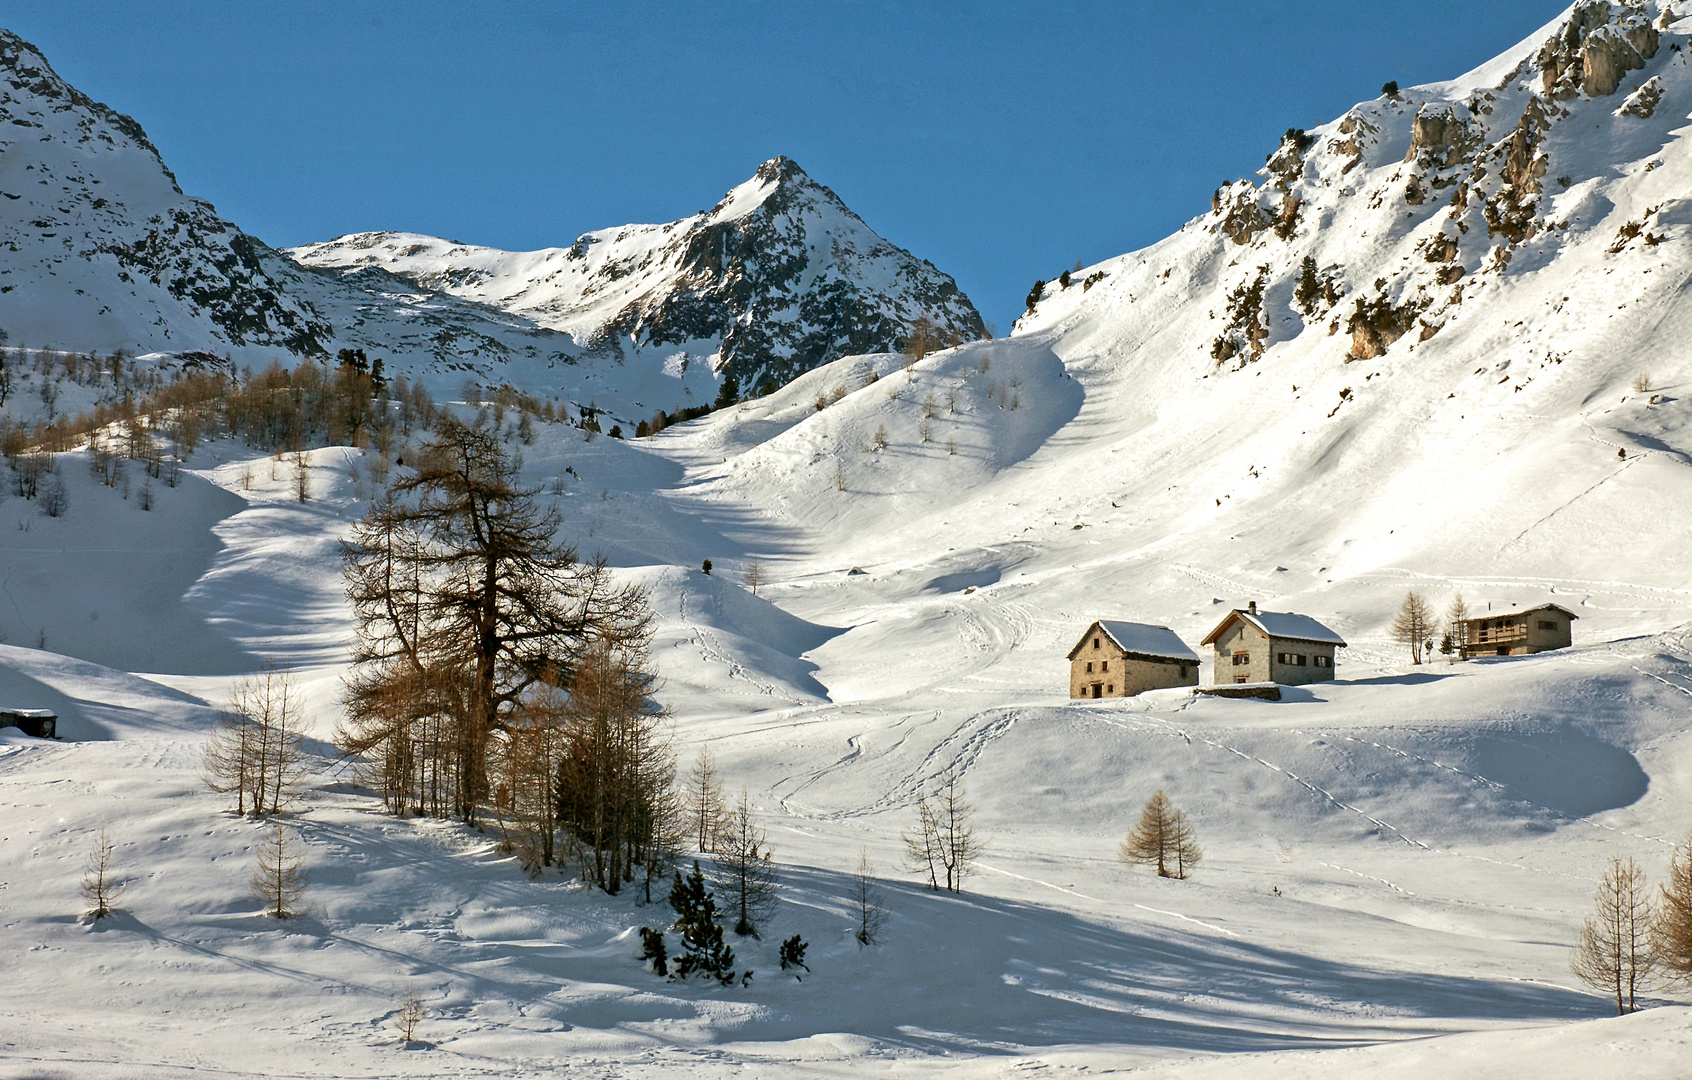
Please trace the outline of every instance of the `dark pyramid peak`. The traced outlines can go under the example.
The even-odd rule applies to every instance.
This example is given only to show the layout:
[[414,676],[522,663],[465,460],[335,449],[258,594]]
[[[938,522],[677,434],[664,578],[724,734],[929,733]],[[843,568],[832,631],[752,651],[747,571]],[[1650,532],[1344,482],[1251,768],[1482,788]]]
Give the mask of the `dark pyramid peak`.
[[797,163],[784,155],[779,155],[761,164],[753,178],[758,181],[783,183],[798,182],[814,183]]
[[0,27],[0,72],[4,72],[9,88],[0,89],[0,120],[11,118],[14,123],[24,123],[23,119],[11,116],[13,105],[27,105],[20,97],[27,96],[54,111],[83,110],[96,120],[101,121],[155,158],[175,189],[180,193],[174,174],[163,164],[161,156],[139,123],[129,116],[91,98],[65,81],[56,73],[40,50],[13,32]]

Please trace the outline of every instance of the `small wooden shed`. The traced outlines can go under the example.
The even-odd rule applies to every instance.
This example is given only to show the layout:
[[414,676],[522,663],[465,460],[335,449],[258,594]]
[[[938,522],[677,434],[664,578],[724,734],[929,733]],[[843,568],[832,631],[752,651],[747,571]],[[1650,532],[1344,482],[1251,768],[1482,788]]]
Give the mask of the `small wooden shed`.
[[1234,609],[1200,644],[1214,646],[1214,685],[1271,682],[1289,686],[1334,679],[1335,651],[1348,645],[1337,633],[1310,616],[1296,613],[1259,611],[1255,600],[1245,609]]
[[1455,628],[1460,657],[1522,655],[1569,647],[1572,643],[1572,622],[1578,615],[1556,604],[1544,604],[1536,607],[1499,614],[1488,613],[1460,621]]
[[0,709],[0,727],[15,727],[31,736],[50,739],[57,738],[56,727],[57,715],[49,710],[29,709]]
[[1153,689],[1197,685],[1200,658],[1168,627],[1115,620],[1098,620],[1091,625],[1068,655],[1071,665],[1070,694],[1072,698],[1128,697]]

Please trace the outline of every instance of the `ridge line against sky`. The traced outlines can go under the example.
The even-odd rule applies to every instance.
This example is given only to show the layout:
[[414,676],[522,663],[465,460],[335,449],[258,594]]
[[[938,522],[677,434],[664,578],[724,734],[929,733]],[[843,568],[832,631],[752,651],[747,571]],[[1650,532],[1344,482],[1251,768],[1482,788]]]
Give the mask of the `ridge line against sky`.
[[1553,0],[1367,5],[1326,0],[1150,6],[1121,3],[700,3],[557,4],[460,0],[347,4],[13,0],[3,24],[40,48],[65,80],[141,123],[187,191],[275,247],[291,246],[364,230],[412,231],[515,250],[568,245],[583,232],[625,224],[674,220],[707,208],[766,159],[784,153],[833,190],[878,233],[952,275],[1003,334],[1035,279],[1151,244],[1205,210],[1215,185],[1258,169],[1285,128],[1327,122],[1392,79],[1404,85],[1454,78],[1533,34],[1567,7]]

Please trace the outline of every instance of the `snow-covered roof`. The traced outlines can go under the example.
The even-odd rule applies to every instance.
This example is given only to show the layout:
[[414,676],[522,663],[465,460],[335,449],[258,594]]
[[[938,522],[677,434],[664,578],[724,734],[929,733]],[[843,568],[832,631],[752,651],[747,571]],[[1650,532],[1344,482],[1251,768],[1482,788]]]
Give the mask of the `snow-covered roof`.
[[1495,619],[1512,618],[1547,610],[1556,610],[1561,612],[1571,619],[1576,619],[1581,616],[1558,604],[1546,603],[1527,608],[1502,612],[1493,612],[1489,611],[1473,613],[1462,621],[1471,622]]
[[[1198,663],[1200,658],[1171,630],[1165,626],[1114,620],[1100,620],[1095,624],[1124,652],[1188,661]],[[1072,659],[1082,648],[1091,632],[1089,627],[1089,632],[1069,655]]]
[[16,709],[0,708],[0,716],[32,718],[44,718],[57,719],[56,714],[50,710],[38,709]]
[[1347,643],[1335,632],[1310,616],[1294,613],[1243,610],[1235,609],[1200,643],[1207,645],[1219,637],[1234,618],[1245,620],[1270,637],[1314,642],[1346,647]]

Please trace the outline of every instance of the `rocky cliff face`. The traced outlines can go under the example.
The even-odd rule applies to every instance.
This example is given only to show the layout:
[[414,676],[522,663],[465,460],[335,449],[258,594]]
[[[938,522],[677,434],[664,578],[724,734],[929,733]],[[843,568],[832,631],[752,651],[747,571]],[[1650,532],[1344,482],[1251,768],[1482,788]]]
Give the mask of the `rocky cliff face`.
[[[1691,167],[1683,119],[1692,108],[1692,75],[1686,47],[1691,20],[1677,17],[1667,4],[1580,0],[1546,32],[1479,70],[1451,82],[1387,93],[1313,132],[1289,130],[1256,181],[1238,180],[1216,190],[1209,212],[1160,245],[1089,271],[1110,278],[1105,289],[1048,291],[1018,328],[1028,330],[1067,323],[1094,311],[1127,303],[1170,314],[1163,298],[1177,291],[1209,312],[1194,350],[1223,372],[1243,369],[1310,333],[1335,337],[1345,359],[1354,362],[1427,341],[1453,321],[1555,262],[1575,263],[1589,244],[1609,255],[1679,237],[1686,196],[1666,177]],[[1300,304],[1301,277],[1316,280],[1338,305]],[[1162,263],[1154,280],[1141,281],[1141,262]],[[1559,285],[1555,305],[1569,300]]]
[[290,251],[303,266],[342,272],[378,266],[421,287],[484,303],[568,333],[591,355],[626,361],[649,356],[677,368],[702,363],[749,389],[759,383],[778,384],[838,356],[900,349],[924,320],[939,341],[973,340],[985,334],[981,317],[950,277],[878,236],[833,193],[784,156],[770,160],[709,210],[670,224],[629,226],[585,234],[568,247],[516,254],[409,234],[359,234]]
[[[139,342],[169,346],[262,345],[297,353],[320,351],[329,329],[310,301],[291,296],[272,270],[285,264],[261,243],[220,218],[210,204],[185,196],[136,121],[92,100],[58,77],[38,51],[17,36],[0,30],[0,247],[8,253],[0,273],[0,321],[18,342],[39,344],[57,340],[59,326],[73,322],[86,327],[86,340],[117,345]],[[130,334],[139,325],[151,332]]]
[[14,345],[82,350],[220,354],[250,363],[331,353],[341,347],[363,347],[391,357],[399,370],[474,372],[497,382],[513,362],[571,363],[579,353],[567,336],[451,297],[424,291],[378,270],[346,278],[307,271],[217,214],[213,205],[185,194],[138,123],[77,91],[54,72],[40,52],[15,35],[0,29],[0,251],[0,324]]

